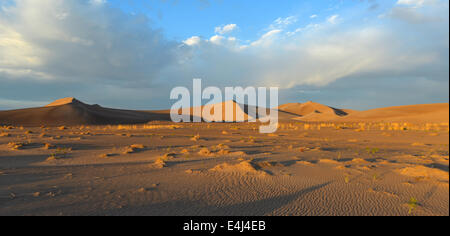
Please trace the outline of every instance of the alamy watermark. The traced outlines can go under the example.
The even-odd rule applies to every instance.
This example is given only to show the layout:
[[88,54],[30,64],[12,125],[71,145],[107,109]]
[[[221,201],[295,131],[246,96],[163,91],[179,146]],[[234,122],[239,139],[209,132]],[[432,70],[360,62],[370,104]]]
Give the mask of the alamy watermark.
[[[179,100],[173,104],[170,114],[172,121],[177,123],[182,122],[193,122],[197,123],[202,122],[261,122],[260,133],[273,133],[277,131],[278,127],[278,93],[278,87],[272,87],[268,88],[264,87],[249,87],[245,88],[239,87],[225,87],[225,98],[220,88],[216,87],[209,87],[202,89],[202,79],[193,79],[193,90],[192,97],[188,88],[184,87],[177,87],[171,90],[170,100]],[[204,105],[203,100],[210,100]],[[269,91],[269,97],[266,96]]]

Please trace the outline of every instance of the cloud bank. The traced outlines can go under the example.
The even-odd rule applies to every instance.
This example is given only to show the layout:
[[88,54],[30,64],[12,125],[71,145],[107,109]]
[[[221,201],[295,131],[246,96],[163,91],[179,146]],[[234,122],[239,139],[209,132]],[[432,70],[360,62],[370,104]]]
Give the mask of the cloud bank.
[[[296,94],[300,87],[321,91],[326,91],[336,86],[342,94],[329,99],[328,103],[349,100],[349,95],[357,96],[361,100],[377,98],[353,91],[365,89],[363,85],[392,80],[392,86],[402,88],[402,84],[424,83],[437,88],[448,85],[449,65],[448,1],[430,0],[398,0],[390,8],[371,18],[363,17],[367,13],[352,14],[332,13],[327,16],[308,15],[309,22],[299,20],[298,16],[286,16],[276,19],[262,31],[260,37],[251,41],[231,36],[238,27],[236,23],[219,26],[211,30],[211,36],[204,38],[193,33],[191,37],[179,42],[166,39],[162,30],[153,28],[150,19],[143,15],[130,15],[110,6],[105,0],[16,0],[11,4],[2,4],[0,13],[0,100],[5,101],[37,101],[51,100],[63,96],[76,96],[96,103],[133,108],[167,107],[169,103],[168,96],[171,87],[190,84],[193,78],[203,78],[206,84],[221,86],[280,86],[288,95],[283,102],[303,99],[304,93]],[[426,102],[448,99],[448,89],[439,96],[433,95],[433,89],[428,89],[423,97]],[[418,93],[413,88],[405,86],[405,94]],[[239,26],[239,31],[245,31],[245,26]],[[344,88],[335,84],[347,84]],[[8,108],[3,101],[3,108]]]

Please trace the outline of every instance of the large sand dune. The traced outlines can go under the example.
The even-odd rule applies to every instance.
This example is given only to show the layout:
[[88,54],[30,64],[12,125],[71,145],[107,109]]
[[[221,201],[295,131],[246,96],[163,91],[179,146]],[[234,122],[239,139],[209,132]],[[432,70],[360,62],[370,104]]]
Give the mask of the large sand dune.
[[339,109],[316,103],[310,101],[306,103],[295,103],[285,104],[278,107],[279,110],[285,112],[299,116],[299,117],[294,119],[305,121],[326,121],[333,120],[342,117],[344,117],[356,111],[345,109]]
[[121,124],[144,123],[153,120],[170,120],[170,118],[167,114],[155,112],[134,111],[105,108],[98,105],[89,105],[81,102],[73,98],[66,98],[64,99],[58,100],[44,107],[5,111],[0,111],[0,123],[15,125],[32,126],[38,126],[45,125],[49,126],[62,125],[94,125],[117,124]]

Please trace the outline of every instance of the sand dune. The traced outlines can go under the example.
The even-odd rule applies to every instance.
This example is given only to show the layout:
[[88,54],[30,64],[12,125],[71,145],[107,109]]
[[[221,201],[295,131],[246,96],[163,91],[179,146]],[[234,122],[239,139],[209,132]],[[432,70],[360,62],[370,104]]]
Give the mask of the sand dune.
[[0,123],[15,125],[30,126],[39,126],[44,125],[48,126],[67,125],[94,125],[117,124],[124,124],[143,123],[154,120],[170,120],[170,118],[167,114],[155,112],[136,111],[105,108],[98,105],[89,105],[81,102],[73,98],[65,98],[56,101],[44,107],[5,111],[0,111]]
[[402,106],[383,108],[359,112],[354,113],[340,119],[338,121],[345,121],[356,122],[360,121],[369,122],[400,122],[423,123],[449,123],[449,103],[444,103],[442,104],[430,104],[418,105]]
[[[211,111],[211,117],[207,120],[214,120],[220,122],[243,122],[254,121],[268,116],[275,111],[268,108],[260,108],[256,106],[252,106],[244,104],[241,104],[233,100],[228,101],[216,104],[211,104],[199,107],[200,111]],[[278,115],[280,120],[287,121],[300,117],[298,115],[288,112],[283,111],[279,111]],[[266,110],[264,114],[260,117],[258,113],[260,109]],[[221,108],[222,111],[221,114],[219,112],[215,112],[214,107]],[[189,113],[194,114],[194,109],[196,108],[191,108]],[[170,110],[166,110],[165,113],[170,113]],[[181,108],[178,113],[180,114],[182,113]],[[228,115],[232,113],[234,115]]]
[[299,116],[296,120],[311,121],[328,121],[336,119],[340,117],[344,117],[355,112],[356,111],[344,109],[339,109],[316,103],[310,101],[306,103],[293,103],[282,105],[278,107],[279,110],[285,112]]
[[[129,124],[146,123],[152,121],[170,121],[170,110],[156,111],[142,111],[124,110],[100,107],[100,105],[88,105],[74,98],[64,98],[53,102],[44,107],[15,110],[5,111],[0,111],[0,124],[18,125],[25,126],[31,126],[84,125]],[[357,111],[346,109],[339,109],[312,102],[305,103],[294,103],[282,105],[278,107],[280,121],[297,121],[320,122],[328,121],[339,122],[399,122],[422,123],[449,123],[449,103],[437,104],[402,106],[376,109],[365,111]],[[237,103],[236,101],[229,101],[218,104],[202,106],[201,109],[212,109],[214,105],[222,108],[222,114],[212,112],[210,117],[217,121],[224,122],[242,122],[253,121],[261,118],[257,113],[259,109],[266,109],[265,114],[270,114],[271,110],[267,108],[259,108]],[[231,116],[226,114],[231,114],[230,107],[236,112]],[[194,114],[194,108],[191,108],[191,119]]]

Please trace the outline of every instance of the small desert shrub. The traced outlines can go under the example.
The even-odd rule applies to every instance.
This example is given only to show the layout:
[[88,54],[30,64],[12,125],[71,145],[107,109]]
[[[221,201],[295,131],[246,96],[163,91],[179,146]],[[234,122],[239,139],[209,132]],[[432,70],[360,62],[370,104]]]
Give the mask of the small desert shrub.
[[101,158],[105,158],[112,157],[115,155],[113,154],[108,153],[106,154],[101,154],[99,157]]
[[373,155],[379,152],[379,149],[377,148],[366,148],[366,152],[369,154],[372,154]]
[[46,150],[55,148],[55,146],[49,143],[45,143],[43,148],[46,149]]
[[229,149],[231,148],[227,145],[221,143],[215,146],[212,146],[212,149],[217,150]]
[[225,149],[222,149],[218,151],[217,154],[220,155],[229,155],[231,152],[230,151]]
[[70,153],[72,150],[72,148],[62,148],[58,147],[55,152],[50,155],[51,156],[47,158],[47,161],[58,160],[64,158],[66,158],[68,153]]
[[338,154],[337,160],[340,161],[342,157],[342,153],[340,151]]
[[345,176],[344,179],[345,183],[348,184],[350,183],[350,177],[349,176]]
[[52,153],[47,159],[47,161],[51,161],[60,159],[60,157],[58,157],[56,153]]
[[2,132],[4,133],[0,133],[0,137],[8,137],[12,136],[8,133]]
[[208,156],[212,155],[211,151],[210,150],[206,148],[202,148],[198,153],[199,155],[204,156]]
[[173,158],[175,158],[176,154],[174,153],[168,153],[164,154],[162,158],[164,159],[162,160],[169,160]]
[[9,144],[8,142],[8,147],[13,150],[21,150],[19,149],[23,148],[24,144],[23,143],[15,142],[10,142]]
[[189,150],[187,149],[183,149],[183,151],[182,149],[180,153],[183,154],[189,154]]
[[200,135],[197,135],[193,137],[189,140],[194,141],[198,141],[200,139]]
[[127,148],[124,152],[124,154],[129,154],[137,152],[142,150],[145,149],[145,146],[141,144],[134,144],[127,147]]
[[160,169],[166,167],[167,165],[164,159],[162,158],[158,158],[152,165],[152,167],[155,167]]
[[408,204],[409,208],[409,210],[408,214],[412,214],[413,210],[415,210],[419,204],[418,203],[417,199],[413,197],[409,200]]

